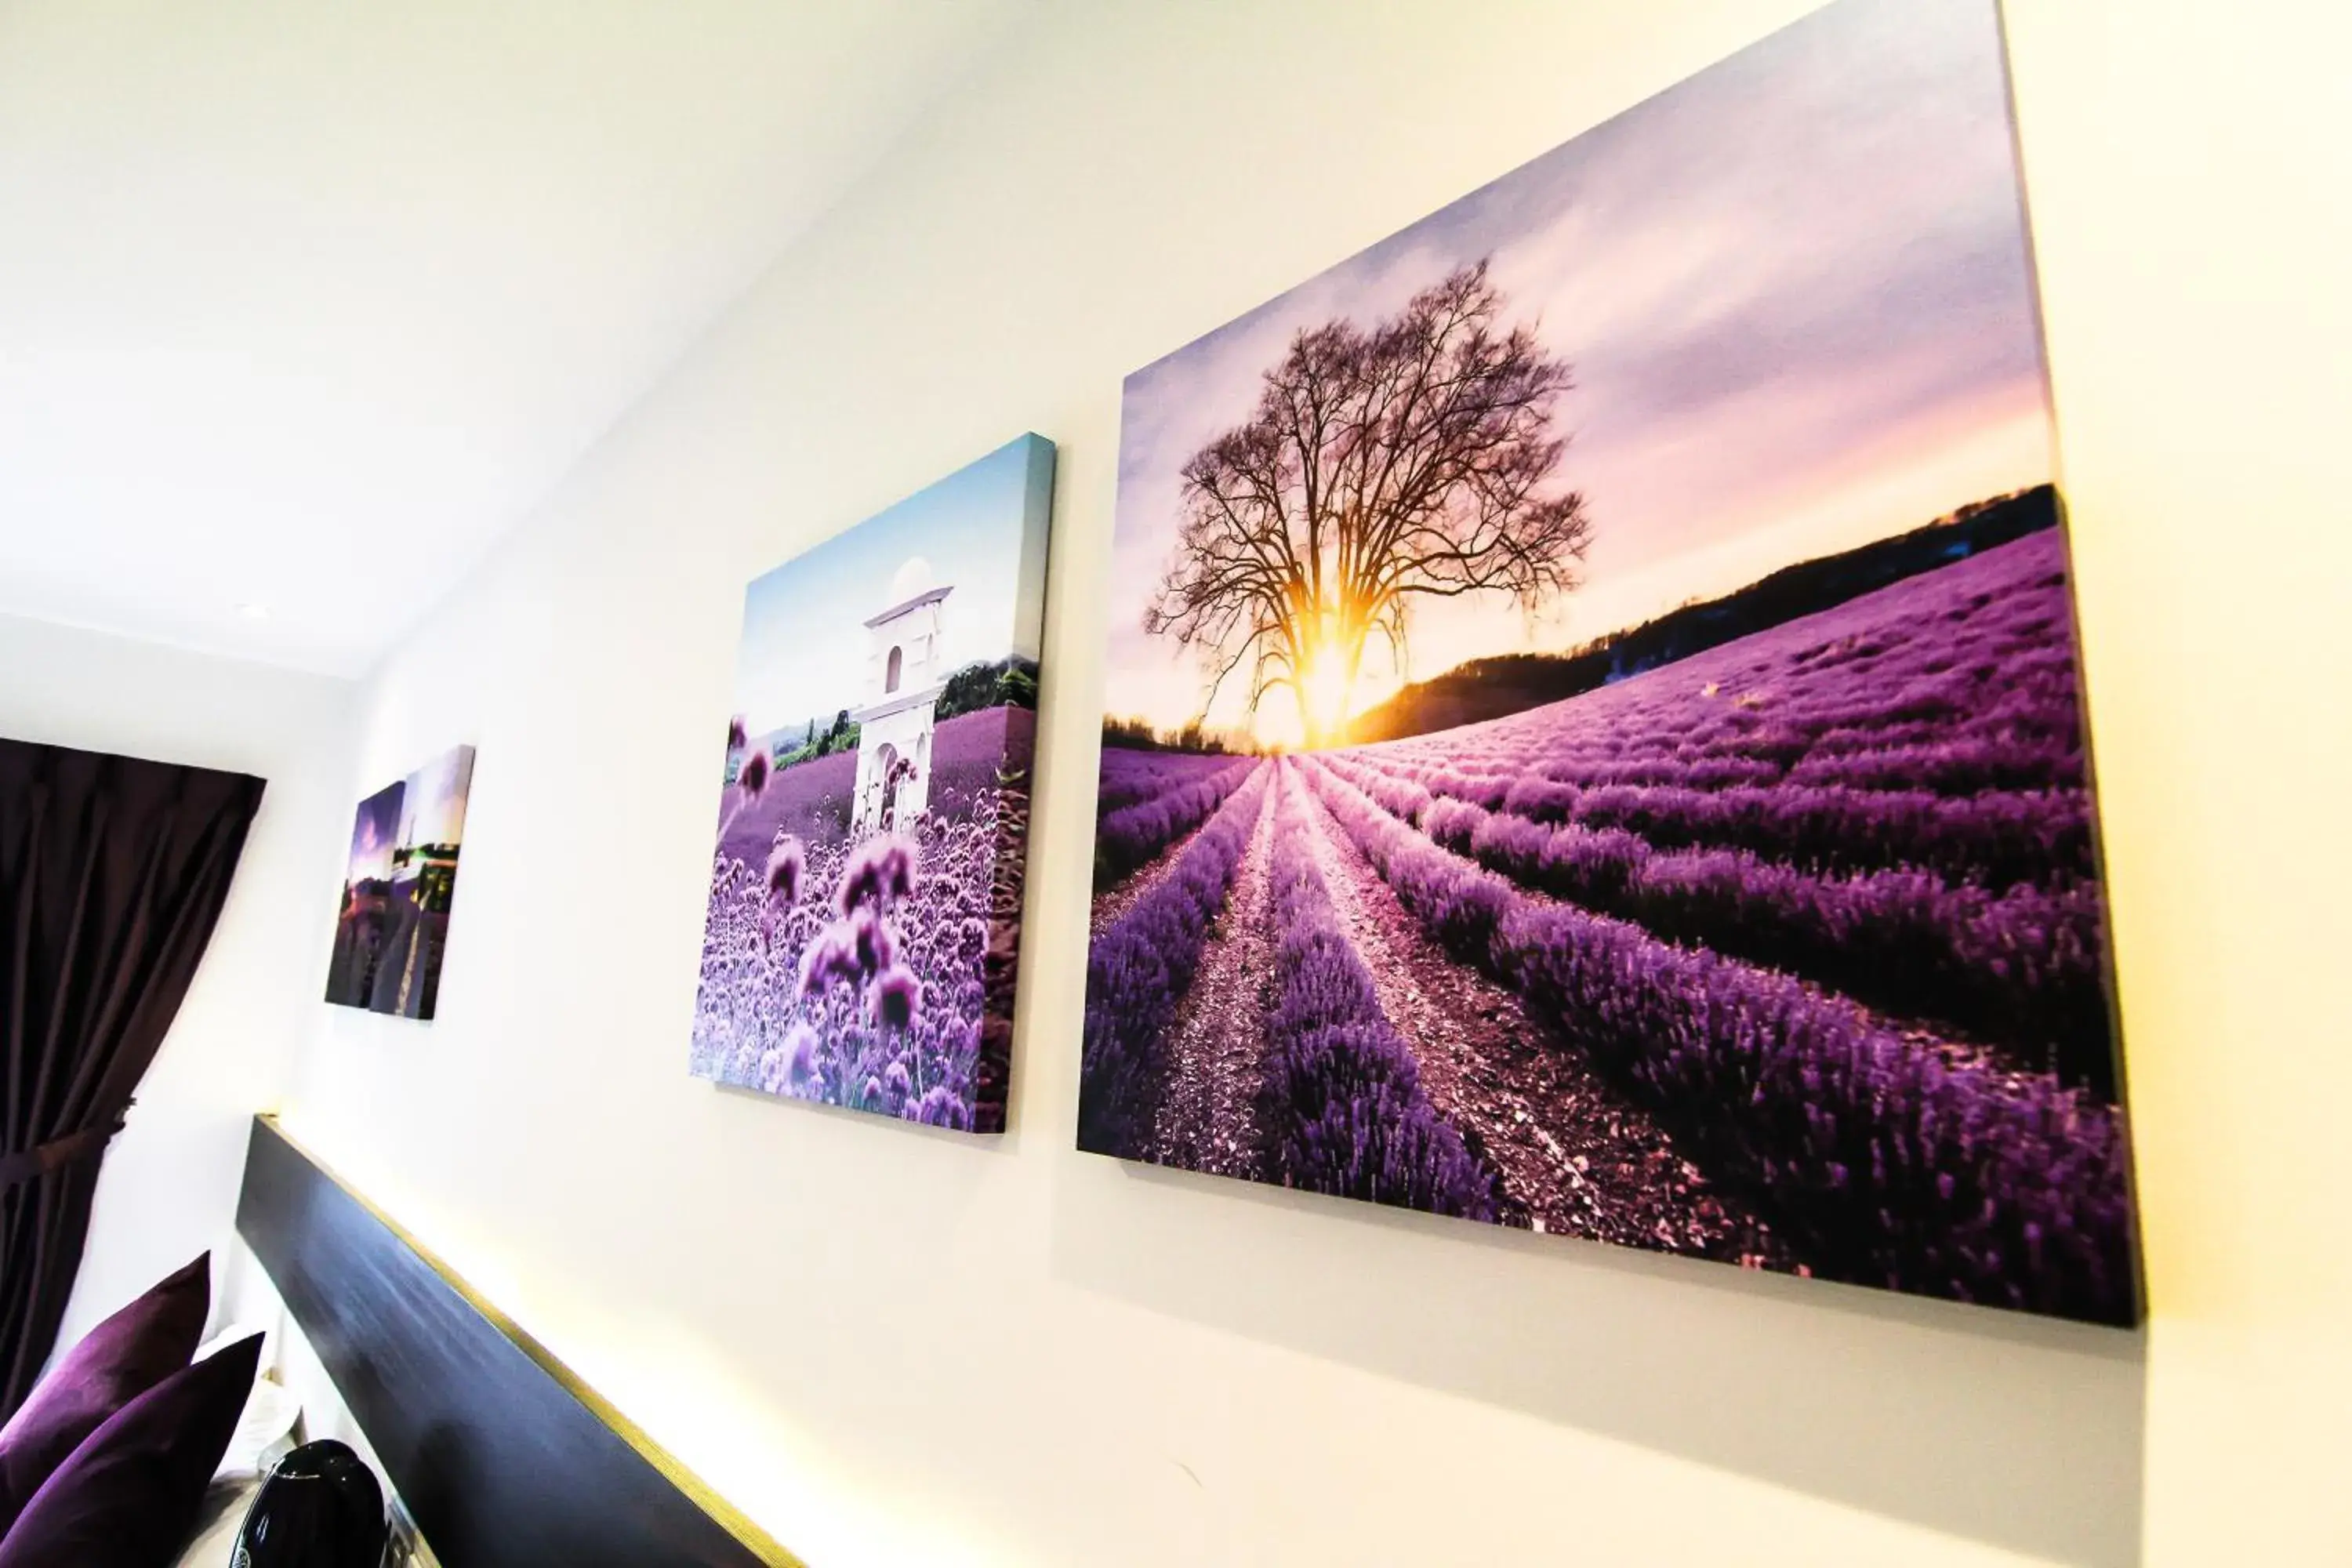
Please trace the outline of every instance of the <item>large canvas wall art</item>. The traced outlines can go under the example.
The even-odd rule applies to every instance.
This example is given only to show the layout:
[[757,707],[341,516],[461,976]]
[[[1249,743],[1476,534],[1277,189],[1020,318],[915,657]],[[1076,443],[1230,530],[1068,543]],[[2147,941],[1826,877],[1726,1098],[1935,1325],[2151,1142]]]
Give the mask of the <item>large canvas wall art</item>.
[[1054,447],[1032,434],[757,579],[749,588],[725,759],[690,1058],[694,1073],[723,1083],[959,1130],[991,1132],[1003,1129],[1026,850]]
[[328,1002],[428,1021],[435,1016],[475,755],[473,747],[460,745],[362,801],[356,812],[326,990]]
[[2064,524],[1995,0],[1843,0],[1505,176],[1129,377],[1125,388],[1081,1091],[1080,1145],[1125,1158],[1758,1268],[2115,1324],[2138,1313],[2134,1218]]

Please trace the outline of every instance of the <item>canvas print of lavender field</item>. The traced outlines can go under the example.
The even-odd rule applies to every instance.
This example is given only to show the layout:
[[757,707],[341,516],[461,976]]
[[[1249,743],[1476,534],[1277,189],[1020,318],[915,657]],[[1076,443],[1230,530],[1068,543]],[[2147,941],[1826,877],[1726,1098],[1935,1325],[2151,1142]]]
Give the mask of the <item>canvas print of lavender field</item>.
[[1081,1087],[1080,1146],[1115,1156],[1606,1242],[2099,1322],[2136,1321],[2137,1252],[2065,535],[1994,0],[1843,0],[1511,174],[1132,376],[1126,385]]
[[360,803],[355,818],[326,993],[328,1002],[427,1021],[435,1016],[475,753],[471,746],[458,746]]
[[719,809],[690,1059],[694,1074],[730,1085],[966,1131],[1003,1130],[1020,935],[1054,447],[1032,434],[754,581],[749,590]]

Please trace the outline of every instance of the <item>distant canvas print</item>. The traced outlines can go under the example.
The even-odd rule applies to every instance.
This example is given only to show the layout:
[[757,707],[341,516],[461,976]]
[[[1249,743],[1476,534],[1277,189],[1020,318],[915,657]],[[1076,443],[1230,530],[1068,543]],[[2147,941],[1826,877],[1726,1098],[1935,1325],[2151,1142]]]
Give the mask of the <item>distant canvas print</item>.
[[1054,447],[1029,435],[755,581],[749,589],[722,784],[690,1063],[694,1073],[723,1083],[959,1130],[994,1133],[1003,1129],[1024,869]]
[[2105,1323],[2136,1319],[2137,1262],[2065,532],[1994,0],[1843,0],[1485,187],[1130,377],[1125,387],[1078,1142],[1101,1153],[1656,1250]]
[[332,1003],[422,1020],[435,1016],[474,758],[473,747],[459,746],[362,802],[356,814],[325,999]]

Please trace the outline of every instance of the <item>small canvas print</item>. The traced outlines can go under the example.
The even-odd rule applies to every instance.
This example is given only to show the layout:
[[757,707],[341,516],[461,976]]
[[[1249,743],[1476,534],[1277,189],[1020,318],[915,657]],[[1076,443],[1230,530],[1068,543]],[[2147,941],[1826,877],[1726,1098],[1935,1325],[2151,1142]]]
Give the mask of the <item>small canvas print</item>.
[[2137,1319],[2137,1251],[2065,528],[1996,0],[1843,0],[1480,189],[1129,377],[1124,398],[1077,1141],[1117,1157],[1738,1265],[2111,1324]]
[[961,1131],[996,1133],[1004,1124],[1026,853],[1054,446],[1030,434],[753,581],[748,591],[722,777],[689,1065],[696,1075],[730,1085]]
[[418,1019],[435,1016],[474,758],[473,747],[461,745],[362,801],[356,813],[326,993],[328,1002]]

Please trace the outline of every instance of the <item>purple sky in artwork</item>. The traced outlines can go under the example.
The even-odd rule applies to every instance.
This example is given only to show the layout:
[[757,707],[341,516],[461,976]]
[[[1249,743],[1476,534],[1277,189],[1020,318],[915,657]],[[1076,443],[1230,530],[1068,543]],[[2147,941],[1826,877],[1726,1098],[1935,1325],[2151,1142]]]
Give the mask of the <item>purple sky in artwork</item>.
[[[1248,416],[1262,375],[1297,330],[1343,314],[1368,324],[1462,263],[1488,256],[1515,320],[1531,320],[1576,375],[1559,413],[1573,439],[1561,477],[1586,494],[1596,526],[1583,587],[1529,622],[1494,603],[1425,604],[1414,612],[1412,675],[1426,676],[1483,653],[1570,647],[1687,601],[1724,593],[1784,564],[1911,529],[1963,502],[2053,477],[2046,388],[1996,10],[1991,0],[1844,0],[1581,135],[1129,377],[1125,390],[1107,710],[1174,724],[1199,710],[1197,668],[1141,630],[1141,615],[1174,534],[1181,462],[1211,437]],[[1211,711],[1213,723],[1241,720],[1237,689]],[[1367,703],[1398,681],[1385,669],[1368,674]]]

